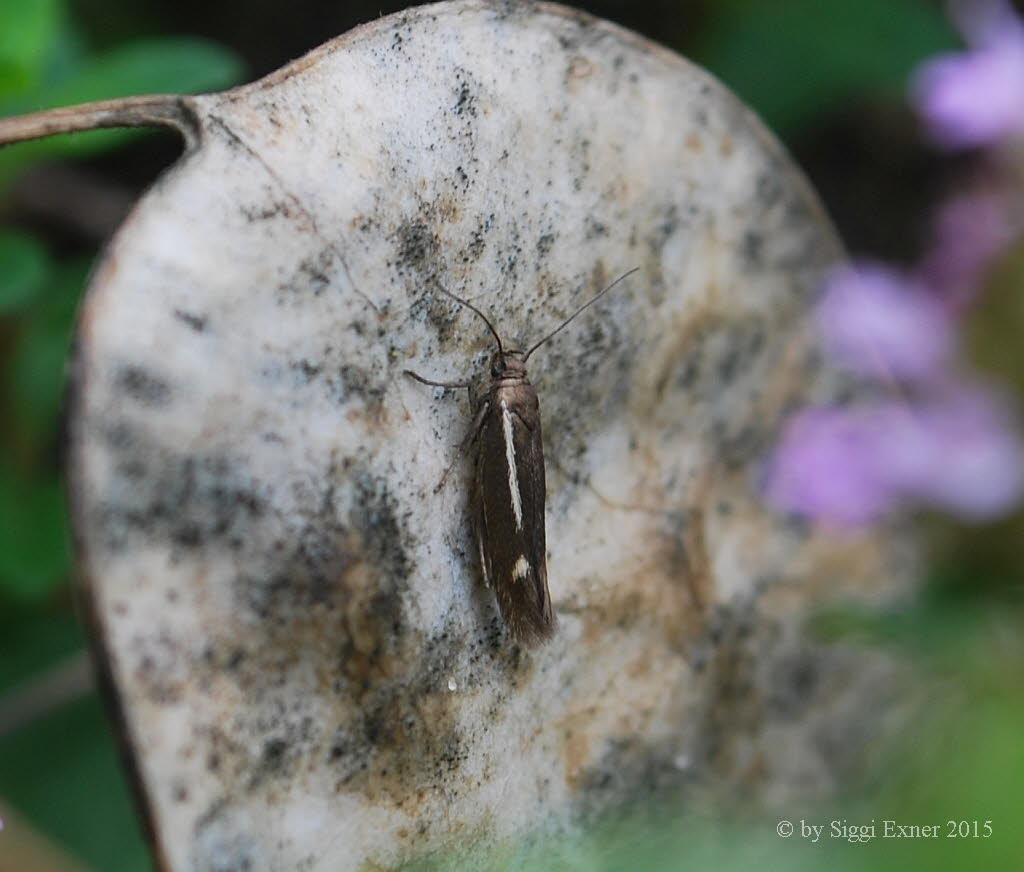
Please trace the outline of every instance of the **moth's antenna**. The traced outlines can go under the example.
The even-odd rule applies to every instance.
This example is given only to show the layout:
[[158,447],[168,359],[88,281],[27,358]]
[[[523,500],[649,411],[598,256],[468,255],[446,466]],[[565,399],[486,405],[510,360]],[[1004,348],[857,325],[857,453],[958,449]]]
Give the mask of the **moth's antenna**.
[[625,273],[616,279],[578,309],[556,328],[529,349],[522,358],[524,365],[532,353],[538,348],[562,330],[581,313],[627,277],[638,271],[640,267],[636,267]]
[[498,346],[499,352],[504,356],[503,346],[500,337],[494,327],[485,315],[477,308],[474,305],[450,292],[446,289],[435,279],[434,283],[441,292],[472,311],[478,315],[485,323],[496,340]]

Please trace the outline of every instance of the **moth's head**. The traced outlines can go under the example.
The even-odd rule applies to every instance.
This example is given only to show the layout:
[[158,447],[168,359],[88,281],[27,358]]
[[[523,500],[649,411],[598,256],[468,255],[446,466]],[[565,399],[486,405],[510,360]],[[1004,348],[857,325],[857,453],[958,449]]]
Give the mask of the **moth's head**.
[[515,351],[506,351],[498,350],[493,355],[490,362],[490,373],[493,378],[509,378],[526,377],[525,365],[520,357],[521,352]]

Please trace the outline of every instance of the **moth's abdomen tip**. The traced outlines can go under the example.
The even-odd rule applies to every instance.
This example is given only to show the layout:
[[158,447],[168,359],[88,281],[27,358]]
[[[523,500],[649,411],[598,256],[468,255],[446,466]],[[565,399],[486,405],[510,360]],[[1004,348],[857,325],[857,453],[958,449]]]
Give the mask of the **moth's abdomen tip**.
[[553,637],[556,627],[556,622],[553,616],[542,620],[526,622],[521,621],[509,626],[516,641],[528,647],[537,647],[547,642]]

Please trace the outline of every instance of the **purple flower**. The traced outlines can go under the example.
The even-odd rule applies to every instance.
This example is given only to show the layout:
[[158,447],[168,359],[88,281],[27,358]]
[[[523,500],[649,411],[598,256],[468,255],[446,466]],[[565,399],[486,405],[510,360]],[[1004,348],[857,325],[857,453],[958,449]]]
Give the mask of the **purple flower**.
[[920,274],[925,282],[937,291],[944,303],[952,313],[960,312],[975,299],[980,292],[984,275],[999,252],[1012,241],[1017,231],[1006,197],[991,184],[985,184],[952,199],[941,208],[935,220],[931,248],[921,264]]
[[959,5],[956,9],[958,21],[971,46],[970,51],[941,55],[926,63],[917,71],[911,85],[911,96],[932,139],[940,146],[953,149],[983,146],[1024,130],[1024,27],[1005,0],[987,0],[983,2]]
[[1013,507],[1024,491],[1024,446],[1015,434],[1006,406],[992,394],[976,386],[952,385],[921,402],[885,402],[846,409],[825,407],[811,408],[798,413],[789,423],[770,466],[765,489],[768,500],[778,509],[839,527],[859,527],[876,520],[892,510],[914,503],[933,506],[976,521],[994,517]]
[[788,424],[769,467],[765,488],[766,499],[777,509],[840,527],[860,527],[875,520],[889,510],[896,496],[877,461],[878,433],[869,417],[857,410],[826,407],[810,407],[799,412]]
[[[952,367],[955,340],[953,319],[974,298],[991,263],[1021,230],[1022,216],[1004,189],[1014,181],[1003,172],[977,179],[968,193],[946,204],[937,217],[932,248],[915,273],[904,273],[877,263],[863,263],[838,269],[829,276],[817,315],[825,348],[838,363],[858,374],[906,392],[906,399],[873,400],[848,407],[819,407],[802,410],[790,420],[767,467],[765,495],[780,510],[840,528],[862,527],[893,511],[915,505],[936,508],[973,521],[987,520],[1011,510],[1024,494],[1024,446],[1006,403],[986,388],[957,378]],[[913,84],[913,96],[933,138],[949,148],[988,145],[1017,134],[1024,140],[1024,25],[1005,0],[954,3],[953,12],[970,50],[937,58],[920,69]],[[987,172],[1003,164],[991,161]]]
[[953,349],[953,334],[949,316],[938,300],[915,281],[891,269],[877,264],[865,263],[835,270],[827,280],[825,294],[818,308],[819,325],[826,347],[836,360],[851,370],[865,375],[913,380],[927,380],[949,360]]
[[998,397],[979,387],[953,386],[946,395],[924,404],[917,413],[919,432],[927,435],[921,448],[928,452],[928,470],[921,464],[921,475],[908,489],[908,493],[922,501],[950,511],[966,519],[980,521],[996,517],[1013,508],[1024,490],[1024,446],[1016,433],[1006,406]]

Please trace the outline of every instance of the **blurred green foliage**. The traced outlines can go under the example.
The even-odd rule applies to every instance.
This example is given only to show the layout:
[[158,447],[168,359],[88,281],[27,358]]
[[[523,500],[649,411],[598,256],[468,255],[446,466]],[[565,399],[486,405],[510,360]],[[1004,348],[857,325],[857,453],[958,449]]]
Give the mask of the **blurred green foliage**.
[[[70,554],[65,498],[59,465],[61,408],[67,360],[76,310],[91,264],[91,256],[55,256],[46,242],[22,230],[0,230],[0,614],[0,701],[56,664],[81,651],[84,643],[68,597]],[[99,50],[76,23],[63,0],[0,0],[0,116],[132,94],[215,90],[240,81],[243,66],[233,52],[207,41],[181,37],[140,39]],[[90,695],[0,738],[0,795],[92,868],[102,870],[149,870],[151,865],[127,791],[110,732],[96,695]],[[47,161],[81,159],[101,154],[145,133],[137,131],[100,131],[17,145],[0,151],[0,199],[18,174]]]
[[914,66],[929,55],[955,47],[956,40],[938,5],[914,0],[719,0],[697,52],[699,59],[759,113],[774,130],[786,135],[796,133],[811,120],[831,113],[847,99],[879,94],[899,97]]
[[[232,52],[208,41],[183,37],[139,39],[101,51],[91,51],[87,37],[75,26],[61,0],[4,0],[0,5],[0,117],[97,100],[148,93],[189,93],[229,86],[242,78],[242,64]],[[0,194],[17,173],[40,161],[91,156],[104,152],[144,133],[130,130],[102,130],[30,142],[0,151]]]
[[[0,599],[21,601],[45,598],[66,581],[69,563],[63,504],[55,460],[64,368],[76,306],[89,266],[88,260],[55,261],[40,241],[22,232],[0,231],[0,364],[5,372],[0,394],[4,425],[0,430]],[[88,38],[74,24],[60,0],[9,0],[0,4],[0,116],[113,97],[156,92],[186,92],[224,87],[240,80],[242,65],[231,51],[202,40],[179,38],[138,40],[100,52],[90,51]],[[142,133],[135,131],[98,131],[21,144],[0,151],[0,195],[16,174],[47,160],[84,158],[111,149]]]
[[[844,869],[1010,869],[1024,857],[1016,816],[1024,805],[1021,615],[1024,562],[1020,517],[979,532],[943,527],[936,535],[937,571],[927,597],[898,615],[834,614],[818,629],[841,640],[891,650],[944,684],[934,703],[934,733],[893,750],[889,776],[882,787],[846,797],[834,807],[791,811],[793,820],[922,823],[959,819],[993,820],[992,839],[852,843],[831,839],[815,845],[774,835],[775,819],[742,818],[734,810],[663,805],[602,826],[580,844],[548,843],[501,857],[448,858],[429,867],[623,870]],[[67,523],[58,459],[64,369],[76,307],[92,260],[54,255],[50,244],[21,231],[0,231],[0,617],[0,698],[82,649],[83,641],[71,609]],[[710,68],[788,139],[809,130],[849,99],[898,101],[907,75],[920,59],[955,44],[937,3],[907,0],[707,0],[706,26],[684,50]],[[243,68],[234,53],[202,39],[145,35],[155,1],[90,0],[87,5],[97,20],[115,20],[128,41],[109,44],[77,23],[66,0],[0,0],[0,116],[128,94],[213,90],[238,82]],[[150,865],[98,701],[93,695],[0,738],[0,795],[96,870],[146,870]],[[0,151],[0,203],[18,174],[45,161],[78,160],[106,152],[142,134],[135,131],[101,131],[28,143]],[[976,342],[999,372],[1019,380],[1022,263],[1006,268],[1013,291],[1000,297],[1003,313],[982,324]]]
[[1,435],[3,448],[0,468],[0,597],[25,604],[44,601],[67,582],[70,560],[63,490],[55,458],[64,378],[64,364],[68,354],[75,311],[87,272],[87,262],[54,263],[35,246],[39,279],[35,292],[35,304],[18,307],[10,315],[10,330],[5,351],[4,405],[13,410]]
[[60,0],[25,0],[19,3],[6,3],[0,7],[0,98],[33,88],[39,80],[45,55],[58,27],[61,10]]
[[0,317],[10,317],[25,309],[42,294],[51,272],[51,264],[43,245],[32,236],[13,231],[0,231]]
[[[118,760],[109,726],[97,696],[89,695],[15,731],[0,739],[0,796],[18,807],[22,814],[98,872],[148,872],[152,867]],[[3,640],[3,655],[0,659],[0,698],[22,685],[26,676],[34,676],[80,652],[84,642],[75,617],[67,607],[0,614],[0,636]]]

